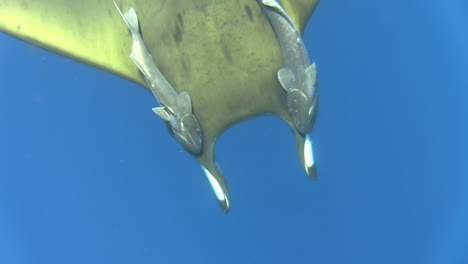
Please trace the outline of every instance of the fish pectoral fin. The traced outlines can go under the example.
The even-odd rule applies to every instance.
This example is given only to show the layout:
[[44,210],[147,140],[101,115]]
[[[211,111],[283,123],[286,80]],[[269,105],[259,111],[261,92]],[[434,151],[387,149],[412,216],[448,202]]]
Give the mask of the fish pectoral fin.
[[279,82],[280,82],[284,90],[288,92],[289,91],[295,88],[295,77],[293,73],[290,69],[286,68],[280,68],[277,73]]
[[183,115],[185,114],[192,113],[192,106],[190,97],[188,93],[184,91],[177,96],[177,103],[179,114]]
[[167,121],[171,121],[172,117],[170,113],[167,111],[165,107],[154,107],[152,109],[155,114],[159,116],[163,119]]

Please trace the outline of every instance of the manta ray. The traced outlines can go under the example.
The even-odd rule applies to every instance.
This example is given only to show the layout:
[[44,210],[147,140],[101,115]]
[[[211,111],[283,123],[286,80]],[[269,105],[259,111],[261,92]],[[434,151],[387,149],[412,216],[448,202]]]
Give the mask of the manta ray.
[[224,212],[228,212],[230,205],[230,196],[228,186],[214,159],[214,145],[218,136],[228,128],[244,120],[263,115],[278,115],[292,128],[298,157],[307,175],[315,178],[317,173],[313,155],[312,140],[308,134],[312,129],[318,108],[317,93],[318,84],[315,63],[310,63],[302,38],[305,25],[318,4],[318,0],[107,0],[102,1],[88,0],[75,1],[63,0],[20,1],[0,0],[0,31],[42,48],[111,73],[141,85],[153,94],[156,100],[154,108],[149,110],[166,123],[169,133],[199,162],[213,189],[219,204]]

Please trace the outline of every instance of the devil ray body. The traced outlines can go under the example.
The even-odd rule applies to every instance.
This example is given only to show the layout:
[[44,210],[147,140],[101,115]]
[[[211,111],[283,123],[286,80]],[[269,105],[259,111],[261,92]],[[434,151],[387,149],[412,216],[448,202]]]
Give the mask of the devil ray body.
[[[274,114],[283,118],[289,125],[294,126],[287,112],[285,93],[276,77],[276,73],[283,65],[281,51],[273,31],[258,2],[253,0],[169,0],[147,1],[117,1],[121,10],[126,10],[133,7],[138,14],[141,34],[149,51],[160,70],[178,93],[187,92],[190,96],[194,112],[203,131],[203,152],[195,156],[204,167],[210,171],[227,193],[227,185],[214,164],[213,151],[215,141],[219,134],[232,125],[246,119],[265,114]],[[107,71],[145,86],[145,81],[137,68],[129,58],[132,41],[128,31],[111,1],[26,0],[20,1],[0,0],[0,30],[21,39],[54,52]],[[289,13],[301,32],[316,5],[318,0],[279,1]]]

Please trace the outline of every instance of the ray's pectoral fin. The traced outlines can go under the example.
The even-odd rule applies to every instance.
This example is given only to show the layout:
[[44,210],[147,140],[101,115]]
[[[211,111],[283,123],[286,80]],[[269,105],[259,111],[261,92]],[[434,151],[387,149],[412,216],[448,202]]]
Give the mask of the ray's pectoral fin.
[[154,62],[151,55],[148,51],[140,34],[137,15],[132,7],[126,13],[122,13],[114,1],[115,6],[131,32],[132,40],[132,48],[130,57],[134,63],[138,68],[143,76],[149,88],[161,106],[153,108],[153,112],[169,123],[175,137],[184,148],[194,155],[199,155],[202,151],[202,131],[197,119],[193,113],[192,104],[189,94],[185,92],[178,94],[157,67]]

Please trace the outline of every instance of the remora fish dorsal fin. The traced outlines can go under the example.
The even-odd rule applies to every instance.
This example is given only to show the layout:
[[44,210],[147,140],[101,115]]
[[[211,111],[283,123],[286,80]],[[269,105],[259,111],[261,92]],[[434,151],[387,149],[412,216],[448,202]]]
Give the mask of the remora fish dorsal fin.
[[302,34],[307,22],[316,6],[320,0],[278,0],[281,4],[288,13],[298,29]]

